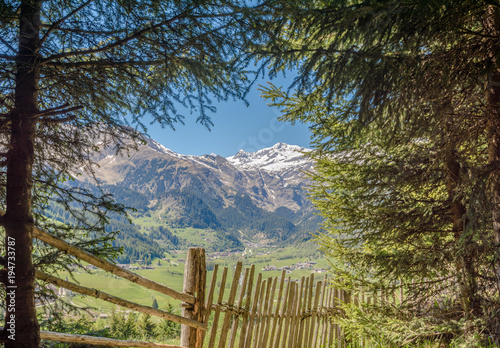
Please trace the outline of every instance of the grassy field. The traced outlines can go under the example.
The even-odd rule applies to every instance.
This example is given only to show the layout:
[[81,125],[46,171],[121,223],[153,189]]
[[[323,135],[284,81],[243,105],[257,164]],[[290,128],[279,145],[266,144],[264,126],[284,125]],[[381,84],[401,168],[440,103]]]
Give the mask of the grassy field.
[[[100,270],[92,270],[91,273],[73,273],[74,278],[83,286],[94,288],[111,294],[124,299],[144,305],[151,306],[155,297],[160,309],[166,307],[169,302],[180,309],[180,302],[155,291],[150,290],[108,273]],[[256,269],[256,275],[261,272],[264,279],[281,275],[281,271],[261,271],[264,267],[272,265],[279,267],[284,266],[290,266],[298,262],[303,262],[307,260],[300,249],[286,249],[268,250],[257,250],[249,255],[234,254],[228,257],[214,259],[207,262],[210,270],[214,264],[219,264],[220,271],[218,278],[220,282],[223,267],[228,267],[228,280],[225,288],[229,288],[233,277],[234,267],[238,261],[242,261],[245,268],[253,264]],[[133,270],[133,272],[147,278],[166,285],[181,292],[183,281],[185,252],[180,252],[168,260],[154,260],[152,265],[156,269],[148,270]],[[74,304],[83,307],[92,307],[102,313],[108,313],[117,307],[113,304],[86,296],[75,294],[71,299]],[[293,279],[299,279],[304,276],[309,276],[312,272],[311,270],[301,269],[290,272],[287,276]],[[328,268],[328,262],[322,258],[315,258],[315,268]],[[207,287],[212,277],[212,270],[207,273]],[[316,274],[314,279],[319,280],[323,278],[324,274]],[[63,279],[69,275],[64,273],[59,275]]]
[[[169,303],[176,305],[180,302],[158,292],[143,287],[103,271],[99,270],[92,270],[91,273],[73,273],[74,278],[83,286],[90,287],[103,291],[124,299],[144,305],[151,306],[155,297],[161,309]],[[158,266],[153,270],[134,270],[133,272],[152,280],[166,285],[181,292],[183,279],[184,264],[179,264],[174,262],[170,263],[162,261],[162,266]],[[109,303],[101,300],[77,294],[71,299],[74,304],[84,307],[89,306],[105,312],[115,308],[115,305]],[[58,276],[64,279],[69,274],[61,274]]]

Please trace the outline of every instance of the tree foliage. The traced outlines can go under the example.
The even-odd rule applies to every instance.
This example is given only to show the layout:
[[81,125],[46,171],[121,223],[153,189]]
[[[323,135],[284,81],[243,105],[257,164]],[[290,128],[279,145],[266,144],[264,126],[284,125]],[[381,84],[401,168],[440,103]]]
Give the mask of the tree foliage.
[[[337,285],[349,290],[363,288],[369,292],[384,287],[397,288],[403,286],[407,300],[397,309],[383,303],[371,307],[377,319],[370,321],[360,316],[345,322],[348,332],[363,337],[376,325],[385,327],[381,334],[386,342],[401,345],[424,339],[468,339],[476,334],[500,341],[499,316],[499,189],[499,81],[498,51],[500,7],[495,1],[431,1],[317,1],[313,4],[293,3],[286,19],[277,25],[278,38],[269,47],[261,47],[262,59],[271,53],[276,71],[294,65],[300,73],[295,81],[296,93],[286,92],[273,86],[263,90],[274,105],[282,108],[284,120],[310,122],[314,138],[316,169],[311,175],[315,183],[310,191],[313,201],[325,219],[324,232],[318,236],[319,243],[328,254],[337,273]],[[417,325],[420,330],[403,330],[410,322]]]

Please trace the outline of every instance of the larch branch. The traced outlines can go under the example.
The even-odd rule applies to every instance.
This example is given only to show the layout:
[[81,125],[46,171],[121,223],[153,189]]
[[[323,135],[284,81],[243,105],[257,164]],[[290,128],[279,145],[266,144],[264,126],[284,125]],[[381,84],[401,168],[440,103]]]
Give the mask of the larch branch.
[[60,107],[45,110],[35,115],[35,117],[45,117],[59,115],[67,113],[73,111],[78,110],[83,108],[83,106],[77,106],[73,107],[64,109]]
[[92,2],[95,0],[88,0],[87,2],[83,3],[83,4],[72,11],[65,16],[61,18],[57,21],[52,24],[44,35],[40,41],[39,45],[41,46],[45,41],[53,30],[58,28],[64,21],[72,16],[87,6]]
[[109,68],[119,67],[134,66],[156,66],[164,64],[165,60],[139,61],[114,61],[107,59],[90,61],[70,62],[50,62],[45,65],[52,67],[73,68],[79,68],[92,67]]
[[161,21],[161,22],[138,31],[133,34],[102,47],[78,51],[67,52],[55,55],[42,59],[42,64],[56,60],[70,57],[86,55],[105,52],[117,47],[123,46],[130,41],[134,40],[139,38],[145,34],[163,26],[165,26],[185,16],[187,12],[184,12],[166,21]]

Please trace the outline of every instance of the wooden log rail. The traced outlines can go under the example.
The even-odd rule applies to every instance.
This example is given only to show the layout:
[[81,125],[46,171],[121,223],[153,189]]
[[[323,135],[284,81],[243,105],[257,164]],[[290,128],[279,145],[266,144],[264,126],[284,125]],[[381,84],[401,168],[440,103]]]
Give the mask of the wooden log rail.
[[81,286],[58,278],[47,274],[37,270],[36,275],[37,278],[55,285],[85,295],[100,299],[141,313],[148,314],[176,322],[201,330],[206,330],[207,324],[199,322],[195,320],[187,318],[149,307],[125,300],[98,290]]
[[122,347],[154,348],[186,348],[181,346],[175,345],[171,345],[156,343],[140,341],[130,340],[120,340],[108,338],[97,337],[84,335],[80,335],[59,333],[47,331],[40,331],[40,335],[41,339],[63,342],[78,343],[97,345],[101,346]]
[[34,228],[34,235],[35,238],[88,263],[137,284],[147,288],[161,293],[190,304],[195,304],[196,300],[194,296],[177,291],[166,286],[143,277],[95,256],[70,244],[59,238],[37,228]]
[[[101,337],[92,336],[77,334],[60,333],[48,331],[40,331],[40,337],[42,340],[46,340],[62,342],[86,344],[102,346],[140,348],[187,348],[182,346],[134,340],[123,340]],[[6,343],[10,341],[6,338],[0,339],[0,343]],[[0,327],[0,331],[2,331],[3,327]]]
[[[319,316],[330,317],[342,313],[339,308],[324,308],[321,310],[310,310],[304,311],[299,313],[300,321],[310,317],[314,315]],[[221,304],[212,304],[210,308],[212,312],[213,311],[218,310],[222,313],[228,312],[240,316],[251,313],[251,310],[237,307],[226,303]],[[276,319],[283,319],[287,315],[283,314],[269,313],[270,314],[263,313],[265,314],[259,315],[259,318],[268,319],[266,318]]]

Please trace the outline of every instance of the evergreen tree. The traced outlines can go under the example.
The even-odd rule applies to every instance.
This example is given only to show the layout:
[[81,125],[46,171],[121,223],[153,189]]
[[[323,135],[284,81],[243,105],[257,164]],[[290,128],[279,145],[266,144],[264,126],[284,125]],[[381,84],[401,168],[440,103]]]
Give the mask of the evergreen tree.
[[[260,7],[249,9],[246,2],[237,0],[183,2],[173,1],[61,1],[21,0],[1,2],[0,8],[0,124],[2,153],[1,204],[6,212],[1,221],[8,247],[15,243],[16,324],[16,340],[7,342],[6,347],[39,347],[39,331],[35,308],[35,266],[50,271],[75,261],[42,243],[35,243],[36,252],[33,257],[33,231],[35,224],[99,255],[108,255],[114,250],[108,242],[112,236],[105,233],[106,214],[111,211],[122,212],[124,207],[113,204],[110,196],[102,191],[96,193],[74,184],[60,185],[62,181],[84,172],[93,178],[92,156],[97,149],[110,145],[120,152],[132,145],[139,136],[136,130],[147,131],[139,119],[147,113],[160,125],[173,127],[185,118],[177,111],[176,103],[184,104],[199,115],[197,121],[208,128],[212,125],[207,112],[213,111],[209,95],[218,100],[243,97],[250,80],[245,70],[246,57],[241,50],[261,27],[259,23]],[[76,222],[65,230],[43,218],[44,209],[54,201],[60,203]]]
[[155,297],[154,299],[153,297],[152,308],[157,309],[159,308],[158,303]]
[[148,314],[141,314],[137,323],[137,331],[142,337],[146,338],[150,337],[154,335],[156,330],[156,326],[151,320],[151,316]]
[[121,312],[116,312],[114,309],[110,316],[109,323],[109,331],[112,336],[118,337],[118,335],[121,335],[121,331],[124,326],[125,320],[124,314]]
[[[166,339],[176,338],[180,336],[181,328],[180,324],[166,319],[162,319],[158,324],[156,328],[156,335],[165,340]],[[177,314],[177,312],[172,304],[168,303],[165,311],[173,314]]]
[[331,256],[339,285],[347,290],[395,287],[401,279],[408,297],[403,307],[395,310],[382,304],[372,308],[374,315],[353,316],[345,322],[347,330],[354,335],[369,336],[377,330],[386,341],[400,345],[420,339],[453,339],[460,335],[469,339],[477,332],[484,340],[490,335],[498,344],[499,277],[499,181],[500,119],[499,115],[500,81],[498,33],[500,13],[499,4],[486,1],[437,1],[317,1],[313,3],[288,2],[287,16],[276,22],[278,38],[261,51],[261,58],[273,54],[275,70],[298,65],[297,92],[292,95],[272,86],[264,91],[266,96],[283,109],[284,120],[310,122],[316,150],[310,155],[317,161],[312,197],[325,220],[325,232],[318,237],[323,249]]
[[127,315],[121,311],[113,311],[110,317],[109,326],[109,332],[112,338],[121,339],[129,339],[134,337],[141,332],[137,322],[138,317],[137,314],[131,313]]

